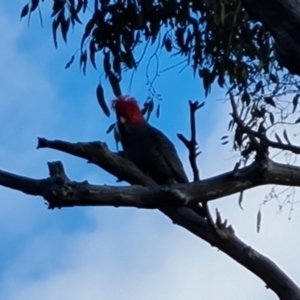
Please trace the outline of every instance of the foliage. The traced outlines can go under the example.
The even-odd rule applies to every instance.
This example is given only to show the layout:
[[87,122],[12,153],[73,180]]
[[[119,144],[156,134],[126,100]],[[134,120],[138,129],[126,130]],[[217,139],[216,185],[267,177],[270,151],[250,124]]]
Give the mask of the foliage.
[[[200,76],[206,96],[211,90],[213,83],[217,83],[222,88],[226,88],[228,92],[238,98],[241,109],[241,116],[250,128],[257,130],[268,130],[277,124],[283,122],[293,113],[297,112],[300,84],[298,80],[283,69],[274,49],[274,42],[269,32],[258,22],[249,15],[238,0],[137,0],[118,1],[102,0],[53,0],[52,15],[53,21],[52,26],[54,43],[57,48],[57,36],[59,29],[63,39],[66,43],[71,26],[84,25],[85,29],[80,44],[80,55],[79,59],[82,70],[85,75],[88,59],[96,70],[96,54],[103,53],[103,63],[102,67],[111,85],[116,96],[121,93],[120,82],[124,71],[138,69],[140,62],[135,55],[135,51],[138,46],[146,48],[155,43],[171,55],[178,55],[184,58],[187,65],[191,67],[195,76]],[[244,158],[248,158],[252,151],[252,146],[248,138],[244,137],[232,120],[228,127],[229,131],[234,129],[234,148],[240,150]],[[40,0],[32,0],[22,9],[21,18],[40,8]],[[294,98],[290,106],[282,102],[280,97],[292,93]],[[86,24],[82,24],[81,19],[84,14],[91,14]],[[65,67],[69,68],[75,58],[75,53]],[[144,105],[146,109],[153,106],[153,102],[149,101]],[[104,100],[100,101],[101,107],[105,106]],[[294,121],[299,122],[299,118],[294,116]],[[223,138],[222,143],[226,144],[228,140]],[[104,108],[105,114],[109,114],[108,109]],[[159,106],[156,113],[159,114]]]

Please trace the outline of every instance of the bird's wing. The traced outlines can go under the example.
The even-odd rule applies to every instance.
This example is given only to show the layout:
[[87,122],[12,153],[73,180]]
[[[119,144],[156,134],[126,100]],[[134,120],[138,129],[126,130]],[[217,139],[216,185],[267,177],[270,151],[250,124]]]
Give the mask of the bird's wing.
[[157,145],[157,149],[165,161],[166,165],[167,164],[174,174],[174,179],[179,183],[187,183],[188,179],[183,167],[182,163],[178,155],[174,145],[161,131],[156,128],[149,125],[150,132],[151,138],[155,143]]

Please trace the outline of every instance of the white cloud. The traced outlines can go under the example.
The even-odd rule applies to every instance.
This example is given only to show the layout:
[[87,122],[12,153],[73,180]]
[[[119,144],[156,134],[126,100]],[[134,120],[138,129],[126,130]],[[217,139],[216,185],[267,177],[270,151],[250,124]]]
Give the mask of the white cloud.
[[[221,294],[242,299],[249,299],[245,292],[251,283],[257,287],[251,292],[251,297],[260,296],[264,290],[264,297],[268,300],[268,294],[258,280],[248,273],[247,280],[243,280],[245,270],[216,251],[177,227],[172,227],[170,231],[161,233],[155,224],[150,225],[151,218],[146,218],[140,213],[120,230],[103,234],[98,227],[94,232],[63,236],[56,232],[49,236],[43,237],[25,249],[25,255],[17,262],[13,271],[8,274],[6,280],[9,284],[9,290],[5,294],[5,299],[9,300],[14,299],[51,299],[59,297],[61,299],[148,299],[197,299],[201,298],[212,299]],[[56,267],[56,271],[40,279],[29,280],[27,275],[40,265],[43,268]],[[25,269],[24,279],[16,275]],[[57,261],[63,262],[64,269],[57,267]],[[118,232],[123,234],[116,239]],[[32,257],[32,253],[41,258]]]
[[[129,209],[85,209],[87,217],[94,226],[73,232],[64,231],[54,223],[59,218],[63,219],[67,214],[63,212],[49,212],[33,198],[0,187],[1,204],[0,215],[0,237],[6,235],[6,251],[14,244],[9,241],[26,237],[19,254],[11,258],[0,283],[2,298],[8,300],[65,299],[199,299],[234,298],[244,300],[256,298],[274,299],[274,295],[264,288],[264,284],[249,272],[214,248],[174,225],[159,212]],[[46,175],[46,160],[63,157],[67,164],[67,172],[80,178],[104,183],[106,178],[93,167],[85,167],[64,155],[45,150],[35,151],[36,137],[42,134],[54,138],[58,137],[87,138],[100,135],[104,121],[98,121],[96,111],[89,115],[95,106],[90,102],[81,110],[76,110],[70,102],[62,103],[58,98],[59,93],[54,84],[39,67],[36,63],[26,60],[17,45],[24,32],[21,27],[2,13],[0,17],[0,27],[8,29],[2,37],[3,45],[0,51],[0,81],[2,97],[0,108],[0,136],[2,143],[0,147],[0,168],[35,177]],[[273,259],[296,280],[300,281],[298,268],[296,263],[298,243],[295,230],[299,225],[298,211],[296,211],[292,222],[288,222],[286,216],[276,216],[276,203],[263,207],[262,229],[260,235],[255,232],[257,209],[270,187],[245,192],[244,211],[240,210],[237,203],[237,195],[213,202],[210,206],[219,208],[224,218],[228,218],[240,238]],[[199,160],[203,177],[212,176],[231,169],[235,161],[220,143],[220,138],[224,133],[224,119],[228,120],[227,105],[219,104],[219,113],[210,117],[219,121],[211,131],[205,122],[199,124],[203,140],[200,144],[203,152]],[[52,59],[43,56],[44,46],[34,52],[45,59],[44,67]],[[91,90],[84,90],[87,99],[93,96]],[[167,108],[164,116],[171,118]],[[187,162],[186,153],[181,156]]]

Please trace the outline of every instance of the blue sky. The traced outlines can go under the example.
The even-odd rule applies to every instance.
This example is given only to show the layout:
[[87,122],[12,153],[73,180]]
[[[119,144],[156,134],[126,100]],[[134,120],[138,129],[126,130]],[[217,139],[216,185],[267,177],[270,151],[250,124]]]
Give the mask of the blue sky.
[[[215,299],[221,297],[246,300],[255,298],[274,299],[274,295],[256,277],[220,252],[173,224],[157,211],[108,208],[77,208],[49,211],[41,197],[31,197],[0,186],[1,207],[0,212],[0,299],[12,300],[41,299],[176,299]],[[104,132],[115,119],[105,117],[98,105],[95,95],[95,89],[102,69],[96,71],[89,65],[85,78],[79,71],[79,64],[76,60],[70,69],[64,71],[64,66],[78,46],[82,28],[77,27],[75,33],[70,35],[67,47],[59,40],[59,51],[54,49],[49,20],[50,10],[43,9],[45,28],[40,28],[38,15],[33,15],[29,29],[26,25],[26,20],[19,22],[19,11],[25,3],[21,1],[0,3],[0,26],[4,29],[1,37],[0,58],[0,84],[1,92],[0,115],[0,169],[36,178],[47,177],[47,161],[62,160],[70,178],[80,181],[85,179],[98,184],[116,184],[114,178],[98,168],[79,159],[56,151],[44,149],[36,150],[37,137],[75,141],[105,140],[114,151],[115,146],[111,137]],[[297,231],[299,224],[299,208],[295,206],[292,221],[288,221],[288,208],[278,215],[278,206],[275,202],[263,207],[261,234],[256,233],[256,215],[260,204],[272,187],[264,187],[244,193],[244,212],[238,207],[236,195],[218,200],[211,204],[212,208],[218,207],[224,217],[228,218],[240,238],[271,258],[295,280],[300,282],[299,268],[296,263],[299,246]],[[204,94],[200,80],[192,76],[191,70],[187,68],[179,74],[180,66],[162,74],[155,84],[156,90],[162,94],[161,116],[158,120],[154,115],[150,121],[166,133],[175,144],[191,179],[186,150],[176,137],[178,131],[189,135],[188,99],[204,101]],[[198,113],[198,137],[203,153],[198,160],[203,178],[215,175],[233,168],[236,161],[236,154],[232,153],[229,147],[221,146],[220,137],[225,134],[229,118],[229,106],[221,100],[225,91],[215,90],[206,100],[206,106]],[[142,102],[148,97],[145,74],[145,63],[135,75],[130,94]],[[161,69],[171,66],[177,59],[171,61],[163,54],[160,59]],[[122,84],[123,93],[129,93],[129,74]],[[107,99],[113,98],[110,86],[103,81]]]

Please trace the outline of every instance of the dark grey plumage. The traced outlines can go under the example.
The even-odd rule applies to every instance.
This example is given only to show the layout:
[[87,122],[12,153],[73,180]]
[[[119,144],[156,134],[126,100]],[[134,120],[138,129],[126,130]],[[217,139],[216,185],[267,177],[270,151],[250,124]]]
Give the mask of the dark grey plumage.
[[162,132],[145,121],[138,124],[123,124],[119,122],[118,126],[122,145],[128,159],[134,162],[138,167],[152,178],[159,184],[165,184],[173,182],[182,183],[187,183],[188,179],[174,145]]

